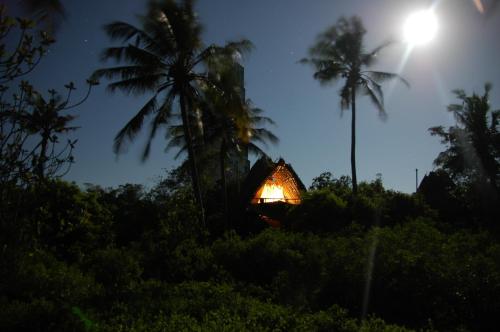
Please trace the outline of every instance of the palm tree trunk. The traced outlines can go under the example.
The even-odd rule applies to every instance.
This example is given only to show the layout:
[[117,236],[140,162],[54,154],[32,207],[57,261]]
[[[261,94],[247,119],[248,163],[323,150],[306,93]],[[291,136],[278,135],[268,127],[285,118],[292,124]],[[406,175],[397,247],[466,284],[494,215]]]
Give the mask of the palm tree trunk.
[[355,149],[356,145],[356,112],[355,87],[351,87],[351,105],[352,111],[351,134],[351,161],[352,183],[352,187],[353,195],[356,196],[357,194],[357,186],[356,163]]
[[193,192],[200,211],[200,217],[203,225],[205,226],[205,214],[200,184],[199,177],[196,160],[195,153],[192,140],[191,129],[187,112],[185,96],[182,93],[179,97],[180,102],[181,114],[183,125],[184,137],[185,135],[188,152],[188,161],[190,168]]
[[220,173],[222,185],[223,206],[224,210],[224,216],[226,227],[226,229],[229,229],[229,214],[228,207],[227,188],[227,184],[225,168],[226,144],[225,139],[222,139],[220,149]]

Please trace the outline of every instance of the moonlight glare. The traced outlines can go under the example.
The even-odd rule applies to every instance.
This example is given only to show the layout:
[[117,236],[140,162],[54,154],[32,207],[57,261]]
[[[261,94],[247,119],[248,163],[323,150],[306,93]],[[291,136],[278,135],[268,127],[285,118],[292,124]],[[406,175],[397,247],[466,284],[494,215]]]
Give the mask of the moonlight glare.
[[413,13],[409,16],[406,21],[404,27],[404,34],[406,42],[413,46],[424,45],[433,40],[436,35],[438,28],[438,24],[436,16],[432,10],[424,10]]

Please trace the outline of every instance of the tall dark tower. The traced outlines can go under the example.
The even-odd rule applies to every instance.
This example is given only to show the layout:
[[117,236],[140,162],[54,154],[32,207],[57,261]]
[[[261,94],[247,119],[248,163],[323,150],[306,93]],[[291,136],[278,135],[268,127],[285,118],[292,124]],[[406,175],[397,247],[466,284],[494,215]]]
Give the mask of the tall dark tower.
[[245,101],[246,98],[244,84],[244,67],[238,63],[235,63],[234,71],[235,71],[238,84],[239,85],[238,88],[240,91],[240,93],[242,101]]
[[[248,158],[248,149],[245,145],[239,150],[233,147],[228,152],[228,167],[226,170],[228,177],[229,181],[241,183],[244,179],[248,173],[250,169],[250,162]],[[244,67],[238,63],[236,63],[234,68],[236,75],[238,84],[238,88],[242,102],[245,102],[246,96],[245,97],[244,78]]]
[[[227,152],[226,167],[225,168],[227,182],[239,184],[244,180],[250,169],[250,162],[248,158],[248,147],[243,147],[237,148],[231,145]],[[200,171],[204,183],[209,187],[214,186],[217,182],[221,180],[220,171],[220,159],[218,154],[220,145],[220,142],[213,142],[204,145],[202,154],[205,156],[204,160],[200,165]],[[238,88],[242,102],[245,101],[244,74],[244,67],[236,62],[233,68]],[[218,120],[209,114],[203,114],[203,122],[204,126],[203,130],[205,137],[210,136],[217,124],[213,122]]]

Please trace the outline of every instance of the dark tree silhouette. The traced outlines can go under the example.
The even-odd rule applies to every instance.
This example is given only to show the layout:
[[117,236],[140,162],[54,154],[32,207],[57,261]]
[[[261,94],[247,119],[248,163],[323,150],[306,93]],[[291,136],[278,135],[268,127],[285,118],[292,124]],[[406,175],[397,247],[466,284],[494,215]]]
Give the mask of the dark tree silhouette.
[[[76,140],[72,139],[62,140],[67,133],[76,129],[71,123],[75,116],[66,111],[81,104],[89,96],[91,87],[98,83],[93,80],[88,80],[89,88],[86,95],[78,102],[70,104],[75,87],[72,82],[65,86],[68,90],[67,96],[62,97],[54,90],[49,90],[49,98],[46,98],[25,79],[37,66],[54,40],[48,33],[39,30],[40,24],[28,19],[19,18],[15,19],[8,16],[5,5],[0,5],[0,222],[1,234],[10,229],[20,230],[17,234],[9,236],[11,243],[33,245],[34,238],[24,236],[25,232],[35,232],[38,236],[43,222],[34,211],[29,208],[30,204],[37,207],[38,212],[46,207],[47,198],[43,191],[58,181],[51,181],[62,176],[70,169],[73,162],[73,150]],[[62,222],[67,225],[67,219]],[[57,222],[53,217],[51,221]]]
[[62,1],[58,0],[20,0],[20,3],[23,8],[30,17],[35,20],[41,22],[45,25],[45,29],[53,33],[58,29],[62,21],[67,17],[67,13]]
[[98,82],[88,79],[89,89],[81,101],[69,105],[75,85],[71,82],[65,86],[68,90],[67,96],[63,98],[54,90],[49,90],[50,97],[47,101],[26,79],[17,83],[18,79],[23,78],[35,69],[54,40],[50,35],[37,29],[36,23],[31,20],[19,18],[15,19],[7,15],[6,7],[0,4],[0,51],[0,86],[0,187],[7,188],[7,184],[20,186],[30,184],[35,177],[40,180],[49,177],[60,177],[68,170],[72,162],[72,151],[75,141],[68,140],[66,144],[61,144],[59,136],[77,128],[68,126],[75,116],[69,114],[63,115],[64,111],[77,106],[87,99],[90,93],[91,87]]
[[72,82],[64,86],[68,91],[67,96],[64,98],[53,89],[49,90],[50,98],[46,99],[39,93],[33,93],[29,98],[29,111],[19,113],[19,120],[22,126],[27,129],[30,134],[39,136],[39,140],[34,149],[34,156],[35,172],[39,180],[43,180],[47,175],[52,176],[58,173],[64,164],[69,165],[62,175],[66,174],[73,160],[72,151],[77,140],[68,140],[64,148],[57,150],[56,147],[59,143],[59,136],[78,129],[78,127],[68,125],[77,117],[75,115],[63,113],[80,105],[89,97],[92,87],[98,83],[89,79],[87,93],[80,101],[70,104],[71,92],[76,89]]
[[448,105],[448,111],[453,113],[458,124],[445,130],[442,126],[430,128],[431,135],[439,136],[444,144],[448,146],[446,150],[440,153],[434,163],[451,174],[457,182],[474,182],[485,183],[493,189],[499,195],[500,145],[500,133],[499,128],[500,110],[492,110],[489,103],[489,94],[491,90],[491,84],[485,84],[485,91],[483,95],[473,93],[470,97],[462,90],[453,91],[461,103]]
[[219,63],[229,54],[239,53],[243,54],[251,48],[251,43],[246,40],[227,43],[224,48],[213,45],[205,47],[201,38],[202,27],[197,19],[194,9],[194,0],[185,0],[179,3],[173,0],[166,0],[159,2],[149,2],[147,15],[140,17],[141,29],[122,21],[106,25],[105,30],[112,40],[120,40],[127,46],[111,47],[106,49],[102,56],[104,60],[113,59],[126,65],[102,69],[95,71],[95,77],[103,77],[116,80],[107,87],[112,93],[118,89],[128,94],[143,94],[151,91],[154,95],[125,126],[118,134],[115,139],[114,149],[116,153],[122,152],[124,143],[133,140],[141,129],[146,118],[153,116],[148,140],[142,159],[146,159],[149,153],[151,142],[159,128],[171,122],[173,103],[177,103],[181,115],[183,131],[186,139],[193,191],[200,210],[200,217],[204,221],[204,210],[193,139],[193,127],[197,126],[192,121],[192,115],[197,112],[195,105],[202,95],[201,87],[218,84],[211,77],[199,69],[207,69],[215,63]]
[[314,78],[325,85],[343,78],[344,84],[340,91],[341,103],[341,108],[346,110],[350,107],[352,112],[351,129],[351,164],[353,195],[357,193],[356,161],[355,157],[356,141],[356,93],[359,92],[368,96],[376,107],[382,119],[386,118],[381,83],[390,79],[398,78],[407,85],[409,84],[397,74],[377,71],[367,70],[375,61],[378,54],[388,43],[381,45],[370,52],[366,53],[363,44],[363,38],[366,32],[359,17],[352,17],[348,19],[342,18],[334,25],[318,36],[315,45],[309,49],[310,58],[301,59],[301,63],[313,65],[315,69]]
[[260,143],[266,145],[269,143],[277,144],[278,139],[273,133],[263,126],[275,124],[269,117],[262,116],[263,110],[254,107],[250,99],[243,100],[235,71],[230,66],[220,71],[219,80],[225,92],[224,94],[218,93],[217,89],[212,88],[208,88],[206,92],[208,98],[205,107],[207,112],[211,118],[211,125],[208,131],[204,137],[210,145],[218,145],[219,162],[224,211],[226,222],[229,223],[229,214],[227,185],[226,164],[227,159],[230,155],[246,149],[251,153],[258,156],[266,155],[264,151],[256,144]]
[[2,84],[10,83],[17,78],[27,75],[38,65],[50,45],[54,43],[54,39],[47,33],[36,29],[36,25],[34,21],[22,18],[15,19],[7,15],[7,9],[5,5],[0,4],[0,89]]
[[69,91],[64,99],[53,89],[49,90],[50,98],[46,99],[27,82],[22,80],[19,90],[21,92],[13,97],[14,101],[7,103],[0,103],[0,142],[2,161],[1,160],[0,182],[10,182],[18,184],[28,181],[34,174],[39,182],[47,178],[60,177],[68,172],[73,161],[73,151],[76,140],[67,140],[66,144],[61,144],[59,137],[79,128],[69,125],[77,116],[65,112],[82,104],[89,97],[92,87],[98,83],[89,80],[87,93],[80,101],[70,104],[71,92],[76,89],[72,82],[64,86]]
[[[243,100],[238,84],[231,66],[219,71],[217,86],[205,87],[204,92],[206,97],[200,107],[204,112],[206,120],[204,127],[203,136],[198,138],[198,142],[202,140],[208,148],[203,150],[201,158],[206,162],[217,157],[214,152],[218,155],[220,176],[222,188],[222,197],[226,222],[229,220],[226,165],[227,160],[230,155],[246,149],[252,154],[259,156],[266,155],[259,145],[260,144],[267,146],[268,143],[276,144],[279,140],[271,131],[265,128],[266,125],[274,125],[274,121],[268,117],[262,116],[263,110],[254,107],[250,99]],[[180,147],[179,155],[187,149],[184,133],[179,126],[172,126],[170,130],[171,138],[167,148]],[[221,87],[225,93],[218,92]]]

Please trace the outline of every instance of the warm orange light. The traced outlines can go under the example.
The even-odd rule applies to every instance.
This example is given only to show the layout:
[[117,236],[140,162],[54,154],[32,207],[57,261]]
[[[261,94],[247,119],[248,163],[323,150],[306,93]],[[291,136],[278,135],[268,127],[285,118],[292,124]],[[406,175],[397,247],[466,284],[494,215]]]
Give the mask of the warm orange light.
[[285,202],[285,199],[283,191],[283,187],[275,184],[270,184],[266,183],[263,188],[262,193],[260,197],[261,200],[266,203],[280,201]]

